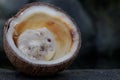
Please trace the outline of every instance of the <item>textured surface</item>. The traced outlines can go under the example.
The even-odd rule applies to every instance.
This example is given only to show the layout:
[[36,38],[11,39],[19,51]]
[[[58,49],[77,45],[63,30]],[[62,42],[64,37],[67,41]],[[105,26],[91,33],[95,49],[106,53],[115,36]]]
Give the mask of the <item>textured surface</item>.
[[0,80],[120,80],[120,70],[67,70],[56,75],[51,77],[32,77],[24,75],[15,71],[8,70],[2,69],[0,69]]

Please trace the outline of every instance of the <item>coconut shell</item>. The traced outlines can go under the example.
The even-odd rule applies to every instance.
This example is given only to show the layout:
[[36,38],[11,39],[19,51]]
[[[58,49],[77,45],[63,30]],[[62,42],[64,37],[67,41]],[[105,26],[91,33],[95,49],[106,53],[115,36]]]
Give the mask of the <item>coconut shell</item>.
[[[15,52],[10,46],[8,43],[6,36],[7,31],[8,33],[9,26],[12,20],[13,19],[20,15],[21,11],[22,13],[23,11],[31,6],[38,5],[43,5],[48,6],[52,8],[56,9],[66,14],[67,15],[66,13],[59,8],[56,7],[47,3],[35,2],[36,3],[32,3],[28,4],[24,7],[14,16],[7,21],[4,27],[4,35],[3,37],[4,49],[8,58],[13,65],[17,68],[17,70],[26,74],[34,76],[47,76],[54,75],[54,74],[64,70],[66,68],[72,63],[78,54],[81,44],[81,37],[78,39],[80,39],[79,41],[79,45],[76,51],[73,56],[66,60],[62,62],[55,64],[50,64],[52,65],[48,64],[50,65],[44,64],[45,65],[38,64],[34,64],[29,62],[22,58],[18,56]],[[79,34],[80,37],[80,31],[77,26],[73,19],[72,18],[68,16],[73,22],[75,26],[76,25],[77,30]],[[74,36],[73,34],[72,36]]]

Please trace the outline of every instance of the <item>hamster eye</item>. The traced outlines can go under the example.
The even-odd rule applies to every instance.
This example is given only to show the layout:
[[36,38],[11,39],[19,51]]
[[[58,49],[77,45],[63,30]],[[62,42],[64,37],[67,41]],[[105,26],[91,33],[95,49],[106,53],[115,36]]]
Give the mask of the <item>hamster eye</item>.
[[48,38],[47,41],[50,42],[51,42],[51,39]]

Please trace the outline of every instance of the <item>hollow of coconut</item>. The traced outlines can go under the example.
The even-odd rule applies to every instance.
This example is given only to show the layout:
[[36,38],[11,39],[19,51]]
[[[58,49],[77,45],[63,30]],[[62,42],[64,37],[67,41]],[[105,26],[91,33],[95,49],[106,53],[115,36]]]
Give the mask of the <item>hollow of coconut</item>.
[[48,3],[36,2],[35,3],[31,3],[26,5],[14,16],[7,21],[4,27],[4,35],[3,37],[4,49],[8,58],[13,65],[17,68],[17,70],[26,74],[34,76],[49,76],[64,70],[66,68],[72,63],[78,54],[80,49],[81,44],[81,40],[80,31],[74,20],[62,10],[59,8]]

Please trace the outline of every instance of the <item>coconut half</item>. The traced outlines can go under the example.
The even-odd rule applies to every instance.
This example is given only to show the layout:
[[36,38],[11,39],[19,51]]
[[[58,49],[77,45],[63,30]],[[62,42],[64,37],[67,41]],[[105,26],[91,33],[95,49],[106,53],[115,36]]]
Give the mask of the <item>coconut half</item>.
[[4,48],[7,56],[13,65],[19,70],[27,74],[39,76],[51,75],[63,70],[70,64],[71,64],[77,55],[80,48],[81,42],[80,32],[77,26],[71,17],[66,14],[65,12],[58,8],[50,4],[46,3],[36,2],[37,3],[32,3],[28,4],[24,7],[14,16],[7,21],[5,26],[4,29]]

